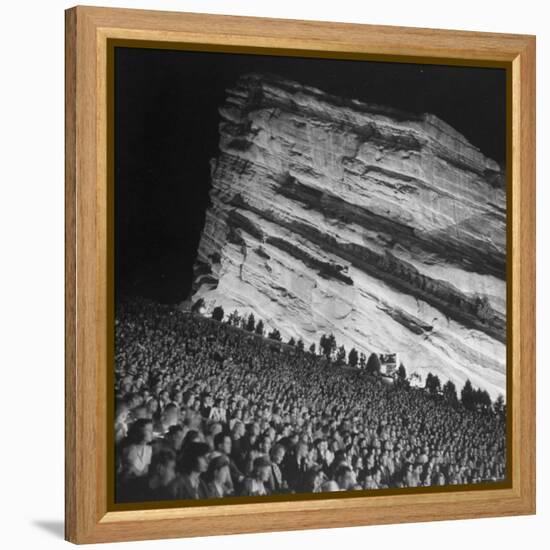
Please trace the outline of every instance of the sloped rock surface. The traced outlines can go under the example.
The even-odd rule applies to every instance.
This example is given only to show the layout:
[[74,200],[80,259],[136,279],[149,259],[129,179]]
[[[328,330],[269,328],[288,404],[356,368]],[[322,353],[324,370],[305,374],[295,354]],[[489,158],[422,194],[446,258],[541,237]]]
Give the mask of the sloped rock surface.
[[455,130],[433,115],[414,116],[386,108],[331,96],[319,90],[270,75],[245,74],[229,92],[221,110],[220,155],[211,162],[212,190],[195,268],[193,301],[203,297],[209,310],[220,304],[226,312],[252,313],[269,327],[277,327],[284,338],[302,338],[306,344],[317,343],[323,333],[334,332],[338,343],[366,352],[397,353],[409,372],[438,374],[442,380],[452,379],[460,388],[467,378],[493,395],[505,394],[506,335],[505,308],[506,180],[498,164],[487,158]]

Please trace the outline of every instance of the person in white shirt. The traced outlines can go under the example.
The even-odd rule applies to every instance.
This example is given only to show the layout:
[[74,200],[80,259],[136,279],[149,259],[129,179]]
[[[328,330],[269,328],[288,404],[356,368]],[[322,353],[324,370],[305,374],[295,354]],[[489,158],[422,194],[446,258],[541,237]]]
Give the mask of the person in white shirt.
[[152,448],[150,444],[153,438],[153,424],[151,419],[138,419],[132,425],[129,431],[128,438],[128,444],[123,448],[122,455],[122,463],[123,477],[140,477],[146,475],[151,462],[152,452]]
[[243,487],[241,494],[244,496],[263,496],[268,494],[268,491],[266,487],[271,475],[271,462],[266,456],[260,456],[255,459],[253,465],[252,474],[244,480]]

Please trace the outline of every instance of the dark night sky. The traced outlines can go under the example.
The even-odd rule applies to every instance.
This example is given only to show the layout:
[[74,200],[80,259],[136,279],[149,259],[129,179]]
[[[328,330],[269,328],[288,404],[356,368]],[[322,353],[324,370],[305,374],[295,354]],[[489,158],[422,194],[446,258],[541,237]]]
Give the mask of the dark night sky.
[[127,48],[116,48],[115,59],[115,277],[117,295],[140,295],[164,302],[179,302],[186,297],[190,289],[193,264],[208,201],[209,181],[209,160],[217,154],[219,116],[217,109],[224,101],[226,88],[234,84],[240,75],[249,72],[271,72],[321,89],[333,94],[394,107],[414,113],[430,112],[438,116],[462,133],[484,153],[502,164],[505,158],[505,70],[443,66],[192,52]]

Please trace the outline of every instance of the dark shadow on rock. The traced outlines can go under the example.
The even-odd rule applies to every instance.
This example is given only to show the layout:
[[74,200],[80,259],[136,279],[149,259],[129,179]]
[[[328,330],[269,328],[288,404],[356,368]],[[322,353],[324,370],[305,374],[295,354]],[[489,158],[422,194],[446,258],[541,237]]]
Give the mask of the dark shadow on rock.
[[64,539],[64,521],[60,520],[34,520],[33,524],[38,527],[52,535],[58,538]]

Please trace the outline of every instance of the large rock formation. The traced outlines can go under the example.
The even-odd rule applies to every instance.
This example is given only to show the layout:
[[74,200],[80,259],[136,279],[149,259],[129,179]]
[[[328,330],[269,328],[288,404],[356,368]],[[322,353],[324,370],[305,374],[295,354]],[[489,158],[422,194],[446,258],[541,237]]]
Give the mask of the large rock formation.
[[338,343],[364,352],[397,353],[409,372],[438,374],[443,382],[451,378],[460,388],[467,378],[494,396],[505,393],[506,333],[505,311],[506,211],[504,175],[497,163],[487,158],[455,130],[434,115],[411,115],[387,108],[332,96],[319,90],[270,75],[249,74],[239,79],[221,108],[219,156],[211,162],[212,189],[196,263],[193,301],[203,297],[209,310],[218,305],[263,319],[266,326],[278,328],[284,338],[302,338],[308,347],[324,333],[334,332]]

